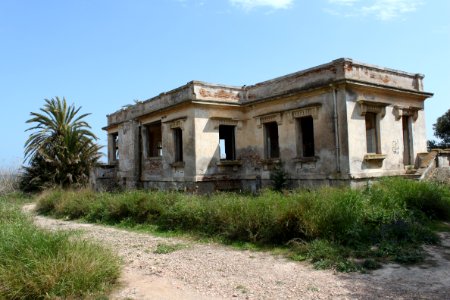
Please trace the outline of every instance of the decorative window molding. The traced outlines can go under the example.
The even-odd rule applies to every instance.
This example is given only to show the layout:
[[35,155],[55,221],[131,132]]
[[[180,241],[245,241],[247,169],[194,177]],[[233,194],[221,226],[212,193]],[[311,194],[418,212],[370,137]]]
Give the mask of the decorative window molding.
[[293,123],[295,119],[303,117],[310,116],[314,119],[318,119],[319,109],[321,108],[321,104],[315,104],[313,105],[304,107],[288,111],[289,121],[291,123]]
[[239,129],[243,128],[242,127],[241,121],[237,119],[232,118],[218,117],[213,117],[209,118],[214,122],[214,129],[216,130],[218,129],[220,125],[235,126]]
[[370,101],[364,100],[358,100],[357,102],[359,103],[360,107],[360,112],[361,116],[365,116],[367,112],[368,113],[371,113],[380,114],[381,118],[383,118],[384,117],[386,112],[385,107],[389,105],[385,103],[383,103]]
[[412,117],[414,121],[416,121],[418,117],[418,112],[420,109],[421,108],[413,107],[408,107],[394,106],[394,107],[393,111],[396,119],[398,121],[404,116],[408,116]]
[[181,117],[179,118],[163,122],[169,125],[170,129],[174,129],[179,128],[182,130],[184,130],[184,125],[187,118],[188,117]]
[[215,163],[219,167],[219,169],[225,169],[230,168],[234,171],[238,171],[238,170],[242,165],[242,161],[240,160],[222,160]]
[[171,167],[176,169],[177,168],[184,168],[185,166],[185,162],[183,161],[177,161],[170,164]]
[[262,128],[263,123],[276,122],[278,126],[282,125],[282,113],[280,112],[276,112],[278,113],[273,113],[259,116],[255,117],[256,119],[256,124],[258,128]]
[[365,161],[381,161],[385,159],[386,157],[386,155],[384,154],[380,154],[370,153],[365,155],[364,158]]
[[219,166],[240,166],[242,165],[242,161],[240,160],[223,160],[216,162],[216,165]]
[[263,166],[263,170],[266,171],[271,170],[275,170],[277,166],[281,163],[281,159],[277,158],[267,158],[269,159],[265,159],[261,160],[261,162]]
[[310,157],[297,157],[292,159],[293,162],[298,163],[309,163],[316,162],[320,159],[319,158],[318,156],[314,156]]

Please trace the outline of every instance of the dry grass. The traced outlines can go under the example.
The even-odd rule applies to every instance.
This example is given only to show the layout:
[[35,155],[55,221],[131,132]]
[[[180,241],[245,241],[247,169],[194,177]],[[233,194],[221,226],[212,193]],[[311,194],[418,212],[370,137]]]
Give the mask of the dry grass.
[[11,193],[12,193],[18,190],[19,180],[19,173],[17,169],[13,168],[3,168],[1,169],[0,170],[0,195],[5,195]]

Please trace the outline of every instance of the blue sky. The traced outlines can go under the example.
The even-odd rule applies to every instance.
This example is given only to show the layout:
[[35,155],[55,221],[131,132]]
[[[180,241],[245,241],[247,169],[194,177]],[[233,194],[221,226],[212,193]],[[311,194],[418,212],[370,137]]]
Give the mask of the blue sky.
[[251,84],[311,67],[342,57],[349,57],[359,61],[426,75],[424,82],[425,90],[436,94],[426,104],[427,138],[433,138],[432,125],[450,106],[450,0],[171,0],[132,0],[128,1],[102,0],[27,0],[0,0],[0,125],[3,130],[0,152],[0,168],[20,165],[23,155],[23,145],[28,135],[25,131],[30,112],[41,108],[45,98],[60,96],[82,107],[82,111],[92,113],[88,120],[102,145],[106,145],[106,135],[101,129],[106,123],[106,114],[111,113],[136,100],[144,100],[194,80],[241,86]]

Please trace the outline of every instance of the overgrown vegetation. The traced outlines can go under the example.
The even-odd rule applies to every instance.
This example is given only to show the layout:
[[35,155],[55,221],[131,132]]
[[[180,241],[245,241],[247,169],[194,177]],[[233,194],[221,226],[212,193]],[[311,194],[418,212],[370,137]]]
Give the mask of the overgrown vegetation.
[[110,251],[90,242],[77,240],[72,238],[74,233],[62,232],[50,232],[36,228],[28,218],[21,213],[17,204],[23,202],[23,198],[19,194],[11,195],[0,197],[0,299],[74,299],[90,297],[94,298],[103,296],[111,288],[111,284],[118,278],[120,265],[117,257]]
[[272,191],[265,191],[257,196],[227,193],[204,196],[190,195],[173,192],[156,192],[134,191],[114,194],[110,193],[94,193],[86,190],[70,191],[54,190],[42,194],[37,202],[40,213],[48,213],[58,217],[73,218],[83,218],[91,222],[134,225],[149,224],[163,230],[179,230],[193,232],[202,236],[219,237],[227,241],[248,242],[260,245],[285,247],[294,260],[309,260],[318,268],[333,268],[343,271],[374,268],[384,261],[394,261],[402,263],[412,263],[422,260],[424,254],[420,246],[439,242],[437,236],[430,228],[430,222],[450,220],[450,187],[433,183],[412,181],[392,177],[361,190],[325,187],[310,191],[299,191],[283,194]]
[[96,137],[90,130],[89,124],[82,120],[90,114],[78,115],[81,107],[77,108],[73,105],[67,105],[65,98],[61,99],[57,97],[49,100],[45,98],[45,104],[40,113],[30,112],[31,118],[26,122],[33,125],[26,131],[32,131],[25,144],[25,159],[29,164],[25,166],[21,182],[21,189],[26,192],[38,191],[45,188],[59,186],[64,187],[85,185],[88,181],[90,169],[96,164],[100,156],[99,151],[100,147],[95,143]]

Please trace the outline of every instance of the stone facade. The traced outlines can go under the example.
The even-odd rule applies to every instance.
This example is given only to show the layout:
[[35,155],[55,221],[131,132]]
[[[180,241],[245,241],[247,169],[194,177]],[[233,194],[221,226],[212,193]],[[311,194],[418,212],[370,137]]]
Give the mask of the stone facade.
[[254,190],[270,184],[270,174],[281,163],[288,175],[290,187],[298,187],[307,185],[355,183],[382,176],[402,175],[414,168],[419,153],[427,152],[423,101],[433,95],[423,91],[423,76],[361,63],[348,59],[338,59],[329,63],[253,85],[238,87],[192,81],[183,86],[155,97],[120,110],[108,116],[108,122],[105,128],[108,134],[108,165],[116,167],[113,173],[117,183],[130,188],[137,187],[167,189],[183,189],[202,192],[217,190]]

